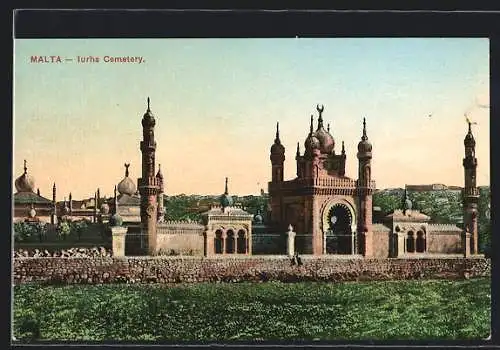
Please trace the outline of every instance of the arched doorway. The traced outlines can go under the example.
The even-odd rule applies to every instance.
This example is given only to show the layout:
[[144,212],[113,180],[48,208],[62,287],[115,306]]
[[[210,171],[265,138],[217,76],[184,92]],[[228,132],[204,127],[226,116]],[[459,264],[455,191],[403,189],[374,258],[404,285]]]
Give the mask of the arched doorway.
[[415,251],[415,240],[414,233],[413,231],[409,231],[407,235],[406,244],[406,252],[410,253],[414,253]]
[[420,253],[424,253],[425,251],[425,239],[424,232],[420,231],[417,232],[416,245],[416,252]]
[[246,234],[245,230],[240,230],[238,231],[237,244],[237,253],[243,254],[246,253]]
[[328,222],[328,227],[325,233],[325,252],[328,254],[353,254],[354,240],[353,242],[354,236],[352,229],[353,219],[351,211],[346,204],[341,203],[337,203],[330,208],[327,218]]
[[215,254],[222,254],[223,252],[223,246],[222,229],[221,231],[220,229],[215,232],[214,244],[214,248]]
[[228,230],[226,233],[226,253],[232,254],[235,250],[235,235],[233,230]]

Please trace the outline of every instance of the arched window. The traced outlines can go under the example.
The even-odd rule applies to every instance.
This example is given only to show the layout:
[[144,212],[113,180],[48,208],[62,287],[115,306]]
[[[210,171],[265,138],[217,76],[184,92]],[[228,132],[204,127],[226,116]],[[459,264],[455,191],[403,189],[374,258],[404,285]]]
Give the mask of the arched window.
[[226,253],[234,253],[235,249],[235,238],[234,231],[232,230],[228,230],[226,233]]
[[216,254],[222,254],[223,252],[223,245],[222,230],[218,230],[215,232],[214,245],[214,250]]
[[409,231],[407,236],[406,243],[406,251],[409,253],[414,253],[415,251],[414,237],[414,233],[413,231]]
[[418,231],[417,233],[416,244],[416,252],[422,253],[425,252],[425,237],[423,232],[422,231]]
[[237,253],[246,253],[247,249],[246,244],[246,234],[244,230],[240,230],[238,231],[237,246]]

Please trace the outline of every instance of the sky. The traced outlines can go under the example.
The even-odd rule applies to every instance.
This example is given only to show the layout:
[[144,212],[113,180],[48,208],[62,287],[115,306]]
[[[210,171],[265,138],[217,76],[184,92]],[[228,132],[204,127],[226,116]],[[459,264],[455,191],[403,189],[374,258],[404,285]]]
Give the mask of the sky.
[[[14,45],[13,179],[22,174],[24,158],[42,196],[51,198],[52,184],[56,183],[58,200],[72,193],[74,199],[92,197],[98,187],[102,195],[111,196],[115,185],[124,177],[124,163],[131,163],[130,176],[135,180],[141,176],[141,155],[138,144],[142,138],[141,122],[149,95],[156,120],[155,136],[157,143],[156,162],[160,164],[165,180],[166,194],[221,194],[224,190],[224,179],[229,176],[229,192],[236,195],[259,194],[271,178],[270,149],[275,136],[276,122],[280,123],[281,140],[286,149],[284,179],[295,178],[295,154],[298,141],[303,152],[311,114],[317,119],[316,104],[324,105],[323,117],[335,140],[338,153],[344,140],[347,155],[346,176],[357,179],[357,145],[362,133],[362,119],[366,118],[368,136],[373,146],[372,176],[379,188],[403,187],[407,184],[441,184],[463,186],[464,179],[462,162],[467,125],[464,114],[478,124],[473,126],[478,162],[477,177],[478,185],[490,185],[489,107],[489,41],[485,38],[291,38],[280,39],[16,39]],[[104,63],[104,56],[119,57],[142,57],[143,63]],[[59,55],[63,63],[31,63],[31,56],[46,56]],[[100,57],[99,63],[77,63],[77,56]]]

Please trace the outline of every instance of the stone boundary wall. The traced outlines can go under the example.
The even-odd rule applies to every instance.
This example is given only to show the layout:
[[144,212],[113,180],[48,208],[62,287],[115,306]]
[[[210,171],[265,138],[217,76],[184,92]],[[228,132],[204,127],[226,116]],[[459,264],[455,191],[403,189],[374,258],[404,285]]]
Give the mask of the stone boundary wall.
[[286,256],[269,256],[263,257],[229,258],[175,257],[133,257],[115,258],[111,257],[93,258],[65,258],[41,257],[15,258],[13,262],[13,282],[17,284],[35,282],[50,284],[153,283],[206,282],[234,282],[251,281],[255,282],[276,281],[288,282],[309,281],[326,281],[389,280],[399,279],[462,278],[490,276],[491,263],[489,259],[479,258],[391,259],[342,259],[302,257],[302,266],[292,265]]

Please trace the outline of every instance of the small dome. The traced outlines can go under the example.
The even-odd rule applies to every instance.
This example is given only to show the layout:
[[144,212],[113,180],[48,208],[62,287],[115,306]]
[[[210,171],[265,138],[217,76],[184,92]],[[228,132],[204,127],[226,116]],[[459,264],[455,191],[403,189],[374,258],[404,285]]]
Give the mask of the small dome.
[[471,131],[469,129],[469,131],[464,140],[464,145],[467,147],[475,147],[475,145],[476,143]]
[[123,222],[123,220],[121,216],[117,213],[114,213],[109,220],[109,222],[110,226],[122,226]]
[[358,143],[358,151],[362,153],[368,153],[372,151],[372,147],[371,143],[367,140],[363,140]]
[[228,194],[222,194],[219,201],[221,206],[224,207],[228,207],[233,205],[233,197]]
[[100,208],[101,213],[104,214],[108,214],[110,209],[108,204],[107,203],[103,203]]
[[33,192],[34,186],[35,185],[34,178],[27,173],[26,161],[24,161],[24,173],[19,177],[15,180],[15,186],[17,191],[20,192]]
[[256,216],[255,214],[254,221],[256,224],[260,224],[263,223],[263,217],[259,214],[257,214]]
[[128,167],[129,169],[130,164],[125,163],[125,176],[120,182],[117,187],[118,192],[121,194],[126,194],[130,196],[132,196],[136,191],[136,187],[135,183],[129,176],[129,172]]
[[372,150],[372,146],[368,139],[366,131],[366,120],[367,119],[363,118],[363,134],[361,140],[358,144],[358,151],[361,153],[370,153]]
[[219,200],[220,205],[224,208],[227,207],[229,207],[233,205],[233,198],[229,195],[228,188],[228,179],[226,176],[225,183],[225,191],[221,196]]
[[284,146],[280,143],[274,143],[271,147],[271,153],[284,153],[285,151],[285,150]]

